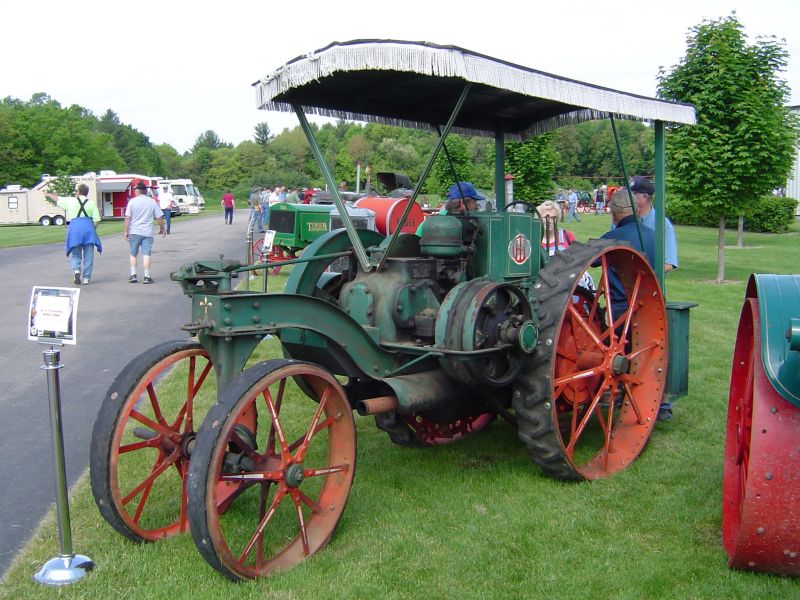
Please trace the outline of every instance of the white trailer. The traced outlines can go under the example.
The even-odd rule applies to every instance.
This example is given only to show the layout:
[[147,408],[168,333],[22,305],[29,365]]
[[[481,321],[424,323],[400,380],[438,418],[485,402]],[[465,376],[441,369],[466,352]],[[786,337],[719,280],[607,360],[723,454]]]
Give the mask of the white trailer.
[[44,192],[35,188],[30,190],[19,185],[9,185],[0,191],[0,224],[23,224],[38,223],[44,226],[55,225],[63,225],[65,221],[64,211],[46,200]]

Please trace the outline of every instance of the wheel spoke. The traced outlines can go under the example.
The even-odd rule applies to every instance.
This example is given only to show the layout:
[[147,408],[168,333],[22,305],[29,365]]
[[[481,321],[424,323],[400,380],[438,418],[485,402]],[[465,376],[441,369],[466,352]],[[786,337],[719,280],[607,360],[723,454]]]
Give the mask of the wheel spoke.
[[346,472],[350,470],[350,465],[345,464],[327,467],[319,468],[304,469],[304,478],[308,478],[313,477],[324,475],[328,475],[339,472]]
[[626,355],[627,360],[631,362],[638,358],[645,353],[657,348],[661,347],[663,345],[658,341],[654,341]]
[[282,427],[279,420],[278,410],[282,401],[283,395],[283,386],[281,386],[277,401],[277,408],[272,399],[269,389],[264,390],[263,397],[270,413],[272,426],[271,425],[270,438],[274,448],[275,435],[280,446],[280,455],[282,460],[286,463],[291,459],[291,453],[288,448]]
[[329,396],[331,390],[328,386],[322,394],[316,410],[309,427],[301,444],[295,456],[295,462],[302,463],[312,438],[315,434],[321,415]]
[[630,388],[627,381],[622,382],[625,394],[628,399],[636,417],[637,423],[640,425],[644,425],[645,423],[638,403],[634,397]]
[[624,319],[624,325],[620,336],[620,340],[623,345],[627,343],[629,330],[633,313],[638,309],[638,296],[642,277],[641,273],[637,273],[637,276],[631,296],[628,302],[628,308],[623,315]]
[[[608,265],[607,256],[603,255],[601,258],[601,278],[606,300],[605,306],[606,314],[606,323],[614,323],[614,320],[611,308],[611,296],[608,275]],[[612,327],[608,327],[609,347],[615,342],[615,335]]]
[[123,505],[127,504],[134,498],[144,489],[152,485],[155,480],[172,465],[177,461],[180,455],[177,449],[162,461],[163,454],[158,457],[153,469],[149,475],[126,495],[122,500]]
[[195,383],[193,383],[194,379],[196,364],[196,357],[192,356],[190,362],[187,396],[187,400],[185,404],[186,416],[186,432],[194,431],[193,424],[193,404],[199,390],[203,384],[212,367],[211,361],[207,361],[206,364]]
[[158,423],[165,427],[169,427],[165,420],[162,414],[159,402],[154,388],[152,382],[149,382],[146,387],[146,389],[153,411],[155,417]]
[[581,418],[580,422],[570,439],[569,443],[565,449],[568,456],[572,458],[576,444],[580,438],[590,418],[598,404],[602,394],[602,385],[600,389],[595,395],[585,413]]
[[125,445],[118,448],[118,454],[123,454],[134,451],[150,447],[151,448],[159,448],[159,441],[157,437],[156,438],[141,441]]
[[294,488],[290,490],[290,494],[295,507],[303,547],[304,555],[306,556],[310,555],[310,551],[305,521],[302,510],[302,501],[299,494],[299,490]]
[[255,545],[261,540],[263,545],[263,536],[265,528],[275,513],[278,507],[286,495],[287,486],[284,484],[279,487],[268,510],[261,520],[256,530],[242,551],[237,560],[239,564],[243,564]]
[[602,343],[600,338],[589,326],[582,315],[578,312],[571,302],[568,306],[569,314],[573,317],[573,321],[577,321],[581,327],[595,344],[601,351],[607,350],[607,347]]
[[133,408],[130,412],[130,417],[158,432],[167,438],[174,441],[176,440],[176,435],[179,440],[180,434],[171,429],[156,422],[140,413]]
[[[274,424],[271,424],[268,435],[267,443],[265,452],[267,456],[277,456],[275,449],[275,429]],[[285,387],[285,379],[279,382],[278,397],[275,406],[276,415],[280,413]],[[264,392],[265,396],[270,393],[268,387]]]

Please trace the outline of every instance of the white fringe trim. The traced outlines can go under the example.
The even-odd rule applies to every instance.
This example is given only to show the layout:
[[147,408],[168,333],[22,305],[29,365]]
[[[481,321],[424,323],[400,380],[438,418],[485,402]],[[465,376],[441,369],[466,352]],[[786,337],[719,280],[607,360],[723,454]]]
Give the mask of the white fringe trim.
[[[607,117],[609,113],[621,119],[658,120],[670,123],[695,124],[694,107],[629,94],[522,68],[457,49],[440,47],[419,43],[403,43],[387,41],[370,41],[333,45],[287,64],[256,83],[256,100],[258,108],[291,112],[291,105],[272,100],[283,92],[340,72],[375,70],[410,72],[431,76],[456,77],[471,82],[578,107],[578,110],[537,123],[519,137],[528,137],[566,124]],[[414,122],[310,106],[304,106],[306,112],[330,117],[430,129],[430,124]],[[491,131],[472,131],[461,129],[460,133],[494,135]]]

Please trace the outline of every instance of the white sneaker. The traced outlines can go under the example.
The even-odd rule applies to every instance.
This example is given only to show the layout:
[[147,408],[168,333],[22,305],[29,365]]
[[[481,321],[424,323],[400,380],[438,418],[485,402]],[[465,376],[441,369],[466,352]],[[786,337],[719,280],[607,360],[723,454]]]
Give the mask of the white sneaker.
[[90,282],[90,278],[86,277],[84,277],[82,282],[84,286],[85,285],[88,285]]

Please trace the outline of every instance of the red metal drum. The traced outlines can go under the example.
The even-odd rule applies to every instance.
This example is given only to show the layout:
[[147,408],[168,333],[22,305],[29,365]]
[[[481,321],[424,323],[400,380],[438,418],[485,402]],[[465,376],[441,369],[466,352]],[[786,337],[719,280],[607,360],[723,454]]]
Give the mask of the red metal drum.
[[[356,207],[369,209],[375,212],[375,221],[377,230],[383,235],[390,235],[395,231],[402,215],[410,199],[368,196],[360,199],[354,203]],[[425,218],[422,208],[414,201],[407,219],[401,231],[405,233],[414,233]]]

